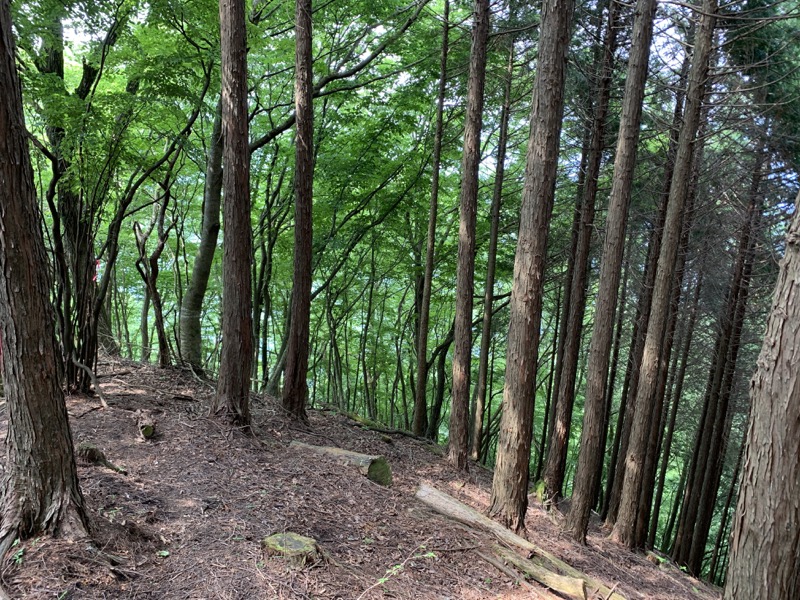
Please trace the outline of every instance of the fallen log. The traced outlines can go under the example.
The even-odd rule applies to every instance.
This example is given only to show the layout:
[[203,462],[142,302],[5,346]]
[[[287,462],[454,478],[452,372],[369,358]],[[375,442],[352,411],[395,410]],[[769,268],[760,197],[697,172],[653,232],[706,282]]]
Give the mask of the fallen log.
[[445,493],[440,491],[425,483],[421,483],[416,493],[416,498],[437,512],[471,527],[480,529],[493,535],[500,541],[508,545],[522,549],[532,557],[539,559],[529,561],[552,571],[557,574],[583,580],[587,588],[598,593],[607,600],[626,600],[622,594],[583,573],[535,544],[515,534],[498,523],[489,518]]
[[583,579],[560,575],[532,561],[527,560],[507,548],[495,544],[492,549],[493,553],[506,563],[512,565],[521,572],[550,589],[562,595],[575,600],[587,600],[586,583]]
[[309,445],[295,440],[293,440],[289,446],[301,449],[332,457],[341,463],[355,466],[364,475],[370,480],[382,486],[389,486],[392,482],[392,474],[390,466],[383,456],[374,456],[362,454],[340,448]]

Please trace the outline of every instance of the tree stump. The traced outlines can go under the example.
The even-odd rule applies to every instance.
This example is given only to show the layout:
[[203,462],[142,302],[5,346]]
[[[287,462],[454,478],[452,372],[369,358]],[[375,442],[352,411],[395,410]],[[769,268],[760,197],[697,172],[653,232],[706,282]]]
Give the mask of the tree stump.
[[155,426],[156,422],[154,416],[148,411],[139,409],[134,412],[134,417],[136,420],[138,433],[142,440],[147,440],[153,437],[155,433]]
[[373,456],[358,453],[339,448],[331,447],[314,446],[297,441],[292,441],[289,446],[329,456],[334,458],[340,463],[357,467],[360,472],[373,482],[383,486],[389,486],[392,482],[392,474],[390,466],[383,456]]
[[301,568],[309,564],[315,563],[323,559],[323,554],[315,540],[292,532],[284,532],[271,535],[262,540],[262,546],[268,556],[280,556],[284,558],[293,566]]

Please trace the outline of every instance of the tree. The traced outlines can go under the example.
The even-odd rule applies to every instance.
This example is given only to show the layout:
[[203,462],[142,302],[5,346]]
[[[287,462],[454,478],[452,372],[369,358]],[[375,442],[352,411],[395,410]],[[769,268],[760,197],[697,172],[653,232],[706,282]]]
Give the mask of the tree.
[[309,354],[309,340],[312,270],[312,212],[314,143],[313,137],[312,70],[312,41],[311,0],[297,0],[295,30],[296,42],[295,91],[296,134],[295,141],[295,203],[294,244],[294,274],[289,335],[282,400],[284,409],[295,419],[306,420],[305,408],[308,395],[307,377]]
[[595,325],[592,333],[588,363],[583,427],[581,434],[580,450],[573,491],[573,499],[566,526],[574,538],[584,543],[599,473],[598,465],[602,460],[601,440],[605,417],[605,403],[604,394],[612,340],[612,327],[616,310],[632,184],[640,126],[656,6],[656,0],[639,0],[636,7],[633,37],[621,114],[612,186],[606,225],[606,232],[600,266],[599,286],[595,310]]
[[450,5],[449,0],[445,0],[442,29],[442,43],[434,141],[431,190],[426,246],[425,267],[422,284],[423,288],[419,311],[417,346],[417,376],[412,429],[415,435],[423,436],[428,424],[426,391],[427,385],[427,353],[430,307],[436,239],[436,225],[437,221],[442,142],[444,123],[444,107],[447,84],[447,65],[449,49],[449,17]]
[[[575,382],[577,375],[586,301],[590,246],[594,227],[595,208],[602,157],[605,144],[605,131],[611,92],[614,60],[619,30],[618,20],[619,4],[612,1],[608,7],[608,21],[596,61],[596,82],[591,93],[597,96],[590,125],[585,169],[582,183],[579,187],[578,212],[580,216],[574,254],[572,258],[572,278],[564,284],[570,286],[569,294],[563,294],[570,299],[564,313],[566,323],[560,372],[556,382],[554,422],[544,475],[546,493],[550,499],[560,496],[562,492],[575,396]],[[603,28],[598,25],[598,39]],[[602,9],[598,21],[602,23]]]
[[742,472],[741,486],[732,535],[730,559],[724,597],[728,599],[783,600],[800,597],[800,504],[796,501],[800,495],[800,463],[796,460],[800,453],[800,374],[796,367],[800,359],[800,299],[796,296],[800,285],[800,212],[796,209],[787,235],[785,256],[782,263],[757,369],[750,386],[752,408]]
[[248,427],[250,423],[249,400],[251,366],[253,358],[250,263],[252,259],[252,235],[250,219],[250,157],[248,145],[247,60],[245,9],[243,0],[220,0],[219,8],[220,20],[222,84],[222,133],[224,141],[223,159],[224,221],[222,348],[219,377],[214,409],[225,413],[227,419],[237,426]]
[[191,274],[181,306],[180,319],[180,352],[182,360],[198,373],[203,374],[201,314],[203,299],[206,293],[220,228],[220,213],[223,173],[223,140],[222,135],[221,98],[215,114],[206,164],[200,239]]
[[514,530],[523,530],[527,503],[533,411],[543,295],[544,263],[554,199],[559,140],[562,124],[566,60],[574,2],[570,0],[545,0],[543,4],[537,70],[533,93],[531,122],[517,248],[515,259],[506,360],[506,372],[496,464],[489,513]]
[[472,315],[474,288],[475,234],[481,148],[481,134],[486,64],[486,46],[488,37],[490,16],[489,0],[475,0],[470,58],[465,131],[464,137],[459,215],[460,215],[457,271],[452,398],[450,421],[449,461],[459,470],[467,470],[468,442],[469,402],[472,344]]
[[508,141],[508,133],[511,110],[511,99],[514,64],[514,42],[513,37],[509,41],[509,55],[507,72],[505,77],[503,103],[501,110],[495,176],[490,214],[490,234],[483,302],[483,313],[477,383],[475,393],[475,405],[470,450],[470,459],[480,460],[483,439],[484,415],[486,407],[487,385],[490,350],[492,339],[492,317],[500,218]]
[[72,439],[60,380],[59,355],[56,344],[54,315],[50,300],[50,283],[47,277],[47,261],[26,133],[20,83],[16,70],[9,1],[1,0],[0,5],[0,85],[4,91],[0,109],[0,218],[0,331],[3,378],[9,420],[7,446],[8,457],[0,529],[0,556],[4,555],[15,539],[47,534],[83,536],[88,532],[89,525],[77,476]]
[[661,349],[667,325],[672,285],[681,233],[685,205],[689,192],[694,147],[700,121],[701,107],[705,92],[717,6],[716,0],[704,0],[699,24],[696,30],[694,52],[687,91],[685,117],[680,133],[663,234],[653,292],[653,301],[649,318],[640,375],[636,395],[636,408],[632,423],[631,436],[625,462],[625,475],[618,516],[612,534],[614,539],[630,547],[636,547],[644,542],[635,534],[647,448],[657,384]]

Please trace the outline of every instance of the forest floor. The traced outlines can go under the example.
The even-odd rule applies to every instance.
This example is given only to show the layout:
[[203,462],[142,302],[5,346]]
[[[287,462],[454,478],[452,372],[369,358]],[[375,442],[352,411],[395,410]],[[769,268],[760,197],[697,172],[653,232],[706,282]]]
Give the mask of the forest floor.
[[[79,464],[79,476],[93,526],[93,540],[34,539],[19,544],[2,566],[1,583],[12,598],[241,599],[467,599],[555,597],[535,583],[522,583],[480,558],[494,540],[490,536],[441,517],[415,499],[415,491],[422,480],[482,512],[487,510],[492,473],[474,464],[466,477],[450,468],[440,448],[406,436],[365,430],[356,422],[334,411],[310,411],[309,429],[287,421],[275,400],[253,397],[253,436],[247,436],[208,416],[213,387],[183,372],[104,358],[97,375],[109,408],[103,409],[97,397],[69,397],[67,401],[75,443],[92,443],[104,452],[109,461],[126,469],[126,475],[102,466]],[[558,511],[546,512],[532,498],[527,517],[529,539],[630,599],[717,599],[718,590],[689,577],[667,562],[660,566],[609,541],[595,523],[584,548],[560,532]],[[291,440],[386,456],[393,470],[393,485],[384,488],[331,459],[288,446]],[[314,537],[326,558],[302,568],[292,567],[284,558],[266,557],[260,541],[270,534],[289,531]],[[150,410],[157,418],[155,438],[141,442],[133,414],[138,409]],[[3,401],[0,431],[5,434],[7,423]]]

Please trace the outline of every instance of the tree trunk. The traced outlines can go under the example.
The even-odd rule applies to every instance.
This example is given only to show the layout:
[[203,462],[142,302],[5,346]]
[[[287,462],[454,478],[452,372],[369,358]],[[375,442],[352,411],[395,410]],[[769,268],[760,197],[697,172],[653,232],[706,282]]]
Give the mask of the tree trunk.
[[39,212],[27,140],[20,84],[16,70],[9,1],[1,0],[0,5],[0,88],[5,89],[0,106],[0,179],[3,183],[0,195],[0,329],[1,361],[8,418],[7,455],[2,512],[0,516],[0,556],[4,555],[16,538],[27,538],[44,533],[82,536],[88,532],[88,520],[78,482],[71,434],[61,385],[54,316],[47,273],[47,259],[41,228],[42,216]]
[[671,287],[675,269],[684,209],[690,186],[694,144],[699,125],[702,101],[704,97],[712,46],[717,0],[704,0],[694,45],[694,53],[686,98],[685,116],[679,139],[663,235],[653,293],[653,298],[636,396],[636,407],[625,464],[625,475],[620,502],[619,514],[612,533],[615,540],[631,548],[636,545],[635,528],[643,478],[643,467],[657,381],[659,352],[666,330]]
[[223,175],[222,166],[223,147],[222,126],[222,100],[217,106],[206,164],[200,239],[191,274],[181,306],[179,326],[180,330],[180,350],[182,361],[200,375],[203,371],[202,340],[201,318],[203,301],[209,280],[220,228],[220,213]]
[[222,91],[222,133],[224,141],[223,163],[224,221],[222,345],[219,377],[214,405],[214,411],[222,411],[230,422],[241,427],[250,427],[249,398],[251,366],[253,360],[251,275],[252,245],[249,182],[249,170],[246,41],[245,9],[243,0],[220,0]]
[[523,530],[527,503],[531,439],[541,318],[545,258],[550,221],[552,214],[563,110],[566,58],[570,40],[570,29],[574,4],[573,0],[544,0],[542,6],[537,70],[532,101],[531,131],[528,145],[518,241],[514,266],[502,415],[489,513],[516,531]]
[[752,261],[752,231],[759,209],[758,193],[764,156],[762,151],[757,158],[750,190],[750,203],[740,238],[736,259],[733,268],[724,312],[720,315],[715,348],[704,399],[703,411],[697,430],[693,455],[685,492],[686,500],[680,517],[674,552],[676,562],[692,567],[690,555],[698,533],[698,515],[709,508],[702,508],[708,501],[709,490],[704,485],[713,456],[719,451],[717,437],[722,431],[714,432],[718,420],[724,421],[727,408],[725,389],[728,373],[732,377],[732,365],[738,352],[738,338],[741,332],[739,318],[743,318]]
[[796,211],[787,236],[786,255],[783,259],[756,373],[752,379],[750,392],[752,405],[739,497],[732,536],[730,560],[724,597],[729,600],[746,598],[750,600],[788,600],[800,597],[800,506],[797,500],[800,495],[800,406],[800,371],[796,368],[800,361],[800,300],[797,296],[800,285],[800,212]]
[[548,498],[561,496],[569,444],[575,393],[575,385],[578,367],[585,309],[590,247],[594,225],[595,206],[602,158],[605,145],[605,135],[617,41],[619,6],[618,2],[611,2],[608,9],[608,22],[606,26],[601,58],[595,66],[598,80],[594,92],[597,96],[592,122],[587,165],[583,187],[579,190],[581,211],[581,218],[574,260],[573,276],[571,284],[571,300],[565,311],[567,322],[562,371],[557,383],[558,388],[554,432],[551,438],[544,475],[545,487]]
[[724,459],[727,448],[732,415],[729,410],[734,378],[740,348],[754,259],[756,234],[761,214],[761,203],[758,191],[761,178],[761,165],[759,164],[753,178],[753,187],[751,191],[751,200],[740,246],[735,275],[739,273],[739,280],[736,284],[734,310],[728,316],[731,322],[730,331],[730,340],[718,393],[717,411],[713,423],[713,429],[709,429],[710,439],[708,457],[705,466],[698,508],[697,518],[692,529],[692,541],[688,556],[688,567],[691,572],[700,575],[705,554],[705,550],[717,497]]
[[505,80],[504,99],[500,117],[500,127],[496,161],[497,161],[491,209],[490,237],[487,261],[487,270],[484,290],[483,315],[477,384],[475,392],[476,398],[471,441],[470,457],[474,460],[478,460],[482,443],[482,436],[486,403],[489,354],[491,339],[492,312],[500,215],[505,168],[505,163],[508,140],[514,57],[513,40],[509,47],[509,62]]
[[[635,409],[635,392],[637,388],[643,351],[651,305],[658,258],[662,239],[668,199],[675,166],[675,158],[680,130],[683,120],[685,90],[691,61],[688,52],[682,66],[678,83],[664,176],[664,187],[653,227],[650,233],[645,264],[644,280],[639,294],[631,341],[630,351],[621,393],[620,407],[610,463],[606,497],[602,511],[602,518],[611,526],[616,520],[624,477],[624,464],[619,465],[619,457],[626,456]],[[694,29],[692,21],[687,39]]]
[[438,208],[439,181],[444,120],[444,109],[447,74],[447,61],[449,50],[449,0],[445,0],[443,20],[442,43],[433,154],[431,193],[428,224],[425,267],[419,311],[417,346],[417,374],[413,423],[413,431],[415,435],[422,436],[427,428],[427,351],[431,290],[434,265]]
[[471,370],[472,338],[472,317],[474,285],[475,239],[477,202],[479,180],[479,167],[481,155],[481,135],[484,88],[486,72],[486,48],[490,23],[490,0],[475,0],[474,8],[465,127],[460,198],[460,214],[456,294],[452,397],[450,416],[448,459],[457,470],[467,470],[469,426],[469,401]]
[[714,575],[718,570],[720,559],[723,555],[722,551],[722,545],[725,534],[728,530],[730,513],[739,478],[745,446],[745,440],[742,440],[737,456],[736,466],[732,475],[729,489],[720,519],[720,523],[713,549],[709,569],[709,580],[714,582]]
[[678,371],[675,376],[670,411],[663,446],[662,459],[656,487],[656,491],[648,538],[648,546],[653,547],[655,543],[667,470],[674,436],[677,413],[681,398],[689,356],[689,352],[697,319],[700,295],[703,285],[702,272],[694,284],[695,291],[684,336],[678,367]]
[[639,0],[636,7],[632,47],[629,60],[618,138],[604,244],[600,267],[599,287],[595,309],[595,323],[590,344],[583,426],[571,508],[565,525],[574,539],[584,543],[598,475],[598,463],[602,460],[601,445],[605,408],[604,395],[612,338],[612,329],[616,308],[633,174],[635,163],[653,26],[656,0]]
[[312,274],[312,250],[313,234],[312,222],[313,190],[313,143],[312,64],[312,15],[311,0],[296,0],[296,14],[295,33],[296,37],[295,102],[296,126],[294,262],[294,275],[292,293],[291,316],[282,399],[283,408],[295,419],[305,421],[308,390],[307,382]]

